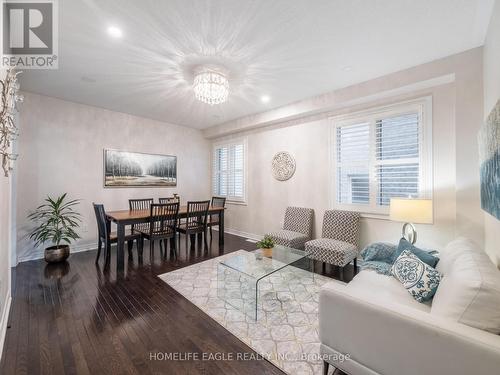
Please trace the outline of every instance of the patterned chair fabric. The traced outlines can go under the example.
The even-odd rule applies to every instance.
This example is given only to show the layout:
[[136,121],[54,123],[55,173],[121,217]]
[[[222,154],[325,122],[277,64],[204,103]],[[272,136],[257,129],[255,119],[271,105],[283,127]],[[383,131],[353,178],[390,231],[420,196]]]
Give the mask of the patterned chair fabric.
[[309,208],[295,207],[287,207],[285,214],[283,229],[279,231],[266,234],[271,237],[277,244],[297,249],[303,249],[305,242],[312,238],[312,227],[314,210]]
[[308,257],[323,262],[342,267],[348,264],[358,256],[358,248],[355,246],[349,243],[326,238],[318,239],[306,242],[305,246],[305,250]]
[[360,214],[356,212],[333,210],[327,210],[324,215],[322,233],[322,238],[328,238],[349,243],[357,247],[358,247],[358,238]]
[[276,244],[297,249],[303,249],[306,242],[310,239],[304,234],[287,230],[282,230],[266,234],[271,237]]
[[312,227],[314,211],[313,209],[300,207],[287,207],[285,214],[284,223],[283,229],[286,230],[301,233],[305,235],[309,238],[313,237],[312,236]]
[[329,210],[325,212],[323,223],[322,238],[310,241],[305,244],[305,251],[310,258],[338,266],[344,267],[358,256],[358,243],[359,221],[360,217],[359,213],[347,211]]

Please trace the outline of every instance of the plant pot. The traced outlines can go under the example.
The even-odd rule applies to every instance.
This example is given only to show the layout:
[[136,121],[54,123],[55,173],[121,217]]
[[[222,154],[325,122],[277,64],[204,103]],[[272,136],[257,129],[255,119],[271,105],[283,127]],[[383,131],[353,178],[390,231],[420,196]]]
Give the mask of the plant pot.
[[262,255],[265,257],[272,258],[273,250],[273,248],[261,248]]
[[46,262],[51,263],[56,263],[64,261],[68,258],[70,254],[70,250],[69,245],[60,245],[58,246],[52,246],[45,249],[45,252],[44,257]]

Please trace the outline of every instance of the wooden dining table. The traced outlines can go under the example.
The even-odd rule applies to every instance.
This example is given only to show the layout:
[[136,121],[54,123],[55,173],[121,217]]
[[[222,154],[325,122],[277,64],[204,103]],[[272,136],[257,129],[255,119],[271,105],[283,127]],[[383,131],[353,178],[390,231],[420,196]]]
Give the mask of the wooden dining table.
[[[117,271],[124,271],[124,256],[125,234],[125,226],[130,225],[144,223],[148,223],[150,219],[150,210],[123,210],[106,212],[107,221],[116,223],[117,227]],[[225,207],[210,207],[208,211],[209,216],[218,215],[219,225],[219,246],[224,246],[224,215]],[[187,215],[187,206],[180,206],[178,214],[179,218],[185,218]]]

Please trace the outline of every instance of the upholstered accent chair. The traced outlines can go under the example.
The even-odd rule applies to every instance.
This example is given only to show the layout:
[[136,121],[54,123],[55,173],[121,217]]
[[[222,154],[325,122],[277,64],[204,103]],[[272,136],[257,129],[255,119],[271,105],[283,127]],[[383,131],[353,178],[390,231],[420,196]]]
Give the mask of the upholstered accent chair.
[[295,207],[287,207],[285,214],[283,229],[281,230],[266,234],[271,237],[277,244],[297,249],[304,249],[304,244],[312,238],[312,229],[314,210],[309,208]]
[[305,250],[308,257],[321,262],[326,263],[340,267],[340,275],[343,280],[343,268],[352,261],[354,261],[354,271],[356,274],[357,264],[357,258],[359,251],[358,245],[359,223],[360,217],[359,213],[355,212],[335,210],[327,210],[324,215],[322,233],[322,238],[309,241],[305,243]]

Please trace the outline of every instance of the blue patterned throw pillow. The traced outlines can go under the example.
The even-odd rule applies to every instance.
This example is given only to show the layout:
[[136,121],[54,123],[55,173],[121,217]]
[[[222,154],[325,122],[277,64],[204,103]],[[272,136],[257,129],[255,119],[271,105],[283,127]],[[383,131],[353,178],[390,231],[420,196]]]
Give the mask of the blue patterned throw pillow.
[[425,263],[409,250],[404,250],[394,263],[391,270],[394,277],[396,277],[413,297],[413,298],[419,302],[425,302],[432,299],[438,287],[441,280],[441,274],[432,267]]
[[434,268],[435,268],[439,260],[439,258],[433,255],[431,252],[420,249],[416,247],[405,239],[406,238],[401,238],[399,242],[397,250],[393,254],[392,258],[392,262],[395,262],[397,258],[401,255],[403,251],[408,250],[410,251],[425,263]]

